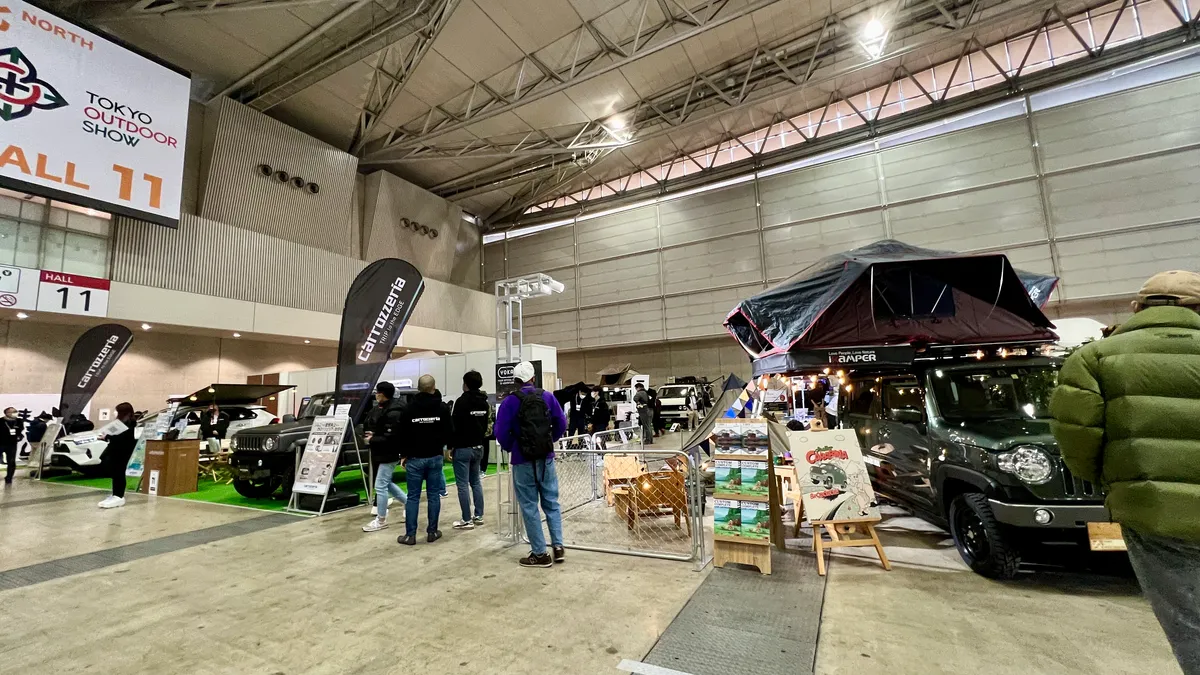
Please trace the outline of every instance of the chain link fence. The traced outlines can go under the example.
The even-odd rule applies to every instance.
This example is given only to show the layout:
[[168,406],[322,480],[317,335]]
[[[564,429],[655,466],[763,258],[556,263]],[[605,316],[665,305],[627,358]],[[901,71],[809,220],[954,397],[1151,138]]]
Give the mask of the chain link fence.
[[[711,556],[711,546],[706,542],[704,522],[704,483],[697,458],[679,450],[646,450],[638,427],[564,438],[556,443],[555,461],[563,523],[564,545],[569,548],[694,562],[699,570]],[[499,479],[500,535],[513,543],[527,542],[510,472]]]

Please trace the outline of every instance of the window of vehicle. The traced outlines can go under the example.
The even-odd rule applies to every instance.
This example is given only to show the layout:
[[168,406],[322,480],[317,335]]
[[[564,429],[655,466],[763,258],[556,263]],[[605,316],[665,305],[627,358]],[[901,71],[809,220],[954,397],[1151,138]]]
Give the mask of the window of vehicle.
[[256,409],[244,407],[227,407],[221,409],[221,412],[227,416],[230,422],[256,419],[257,416]]
[[308,418],[326,415],[331,411],[335,397],[333,392],[313,395],[305,407],[301,411],[299,417]]
[[846,412],[853,415],[878,416],[877,402],[879,401],[878,388],[874,379],[866,379],[859,381],[852,381],[852,392],[847,397]]
[[949,421],[1048,418],[1050,397],[1057,383],[1058,367],[1053,365],[1028,367],[984,367],[958,370],[934,371],[930,379],[934,395],[942,417]]
[[690,386],[677,386],[665,386],[659,389],[659,398],[684,398],[692,391]]
[[884,381],[884,409],[886,418],[895,421],[913,423],[920,423],[924,418],[924,394],[915,380]]

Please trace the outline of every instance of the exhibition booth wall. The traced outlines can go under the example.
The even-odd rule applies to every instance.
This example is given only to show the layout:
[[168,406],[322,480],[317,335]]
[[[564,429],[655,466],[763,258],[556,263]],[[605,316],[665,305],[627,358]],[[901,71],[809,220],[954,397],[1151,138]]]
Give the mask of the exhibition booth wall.
[[[401,358],[389,360],[380,378],[387,381],[410,380],[414,389],[419,376],[426,374],[433,375],[441,392],[446,400],[456,399],[462,392],[462,375],[472,369],[482,374],[484,390],[489,393],[496,393],[496,355],[493,344],[493,349],[441,356],[417,353]],[[326,367],[280,373],[280,384],[295,384],[295,389],[281,394],[281,410],[296,410],[299,402],[305,397],[334,390],[336,368]],[[524,349],[524,360],[541,361],[544,388],[555,389],[558,378],[567,383],[578,381],[564,379],[559,373],[559,360],[557,352],[553,347],[525,344]]]

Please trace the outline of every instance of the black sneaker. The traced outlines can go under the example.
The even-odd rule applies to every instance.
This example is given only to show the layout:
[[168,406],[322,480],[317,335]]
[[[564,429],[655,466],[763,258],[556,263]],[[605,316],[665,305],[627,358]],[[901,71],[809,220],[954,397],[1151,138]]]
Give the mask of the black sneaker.
[[442,533],[438,530],[428,534],[427,537],[427,542],[432,543],[443,537]]
[[557,564],[558,563],[563,563],[565,558],[565,549],[562,547],[555,547],[552,549],[553,555],[553,562]]
[[553,566],[553,557],[548,553],[544,553],[540,555],[536,555],[531,552],[528,556],[519,560],[519,564],[523,567],[532,567],[549,568]]
[[407,535],[403,535],[397,538],[397,542],[402,545],[415,546],[417,542],[415,536]]

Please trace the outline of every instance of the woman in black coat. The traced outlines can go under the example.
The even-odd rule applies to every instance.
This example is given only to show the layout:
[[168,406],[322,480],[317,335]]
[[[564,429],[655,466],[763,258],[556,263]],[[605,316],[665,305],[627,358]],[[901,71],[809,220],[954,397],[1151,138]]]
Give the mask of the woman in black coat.
[[590,422],[590,433],[599,433],[607,430],[612,417],[612,413],[607,395],[603,390],[598,388]]
[[135,431],[136,422],[132,405],[125,401],[116,407],[117,419],[128,428],[119,434],[105,437],[108,443],[101,456],[101,464],[105,474],[112,478],[112,494],[99,504],[100,508],[114,508],[124,506],[125,502],[124,496],[126,487],[126,469],[136,444]]

